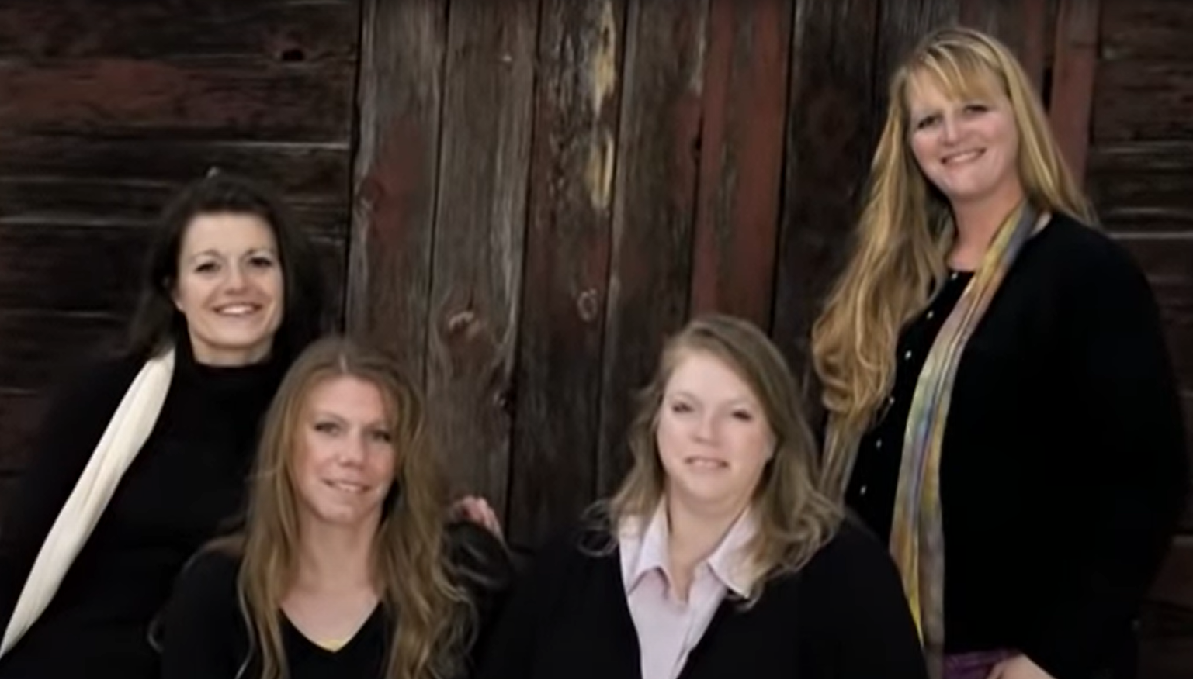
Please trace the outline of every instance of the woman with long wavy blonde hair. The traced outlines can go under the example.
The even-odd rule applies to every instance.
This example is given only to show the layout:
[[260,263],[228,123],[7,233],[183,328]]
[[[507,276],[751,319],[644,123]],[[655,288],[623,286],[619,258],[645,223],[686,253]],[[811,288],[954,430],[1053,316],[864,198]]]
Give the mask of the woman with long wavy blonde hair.
[[480,676],[486,679],[603,679],[615,677],[720,679],[724,677],[830,679],[925,679],[925,667],[892,562],[880,544],[841,516],[840,508],[815,488],[816,460],[814,441],[801,408],[797,385],[778,350],[760,330],[744,320],[716,315],[696,318],[666,343],[656,375],[644,390],[627,438],[634,465],[611,501],[597,504],[575,529],[543,548],[497,624]]
[[1095,227],[1093,211],[1063,159],[1033,86],[1008,48],[977,30],[952,27],[933,32],[916,47],[892,76],[886,121],[874,158],[851,256],[812,331],[812,356],[827,416],[822,487],[833,497],[843,497],[872,530],[890,545],[934,676],[1081,679],[1130,673],[1132,621],[1178,519],[1187,477],[1180,409],[1157,307],[1147,281],[1127,251]]
[[510,570],[504,547],[489,531],[471,522],[450,525],[444,483],[430,442],[421,396],[385,354],[338,336],[321,340],[305,351],[285,377],[265,421],[244,533],[218,542],[199,554],[183,575],[164,619],[164,679],[312,679],[349,676],[364,679],[451,679],[468,675],[471,651]]

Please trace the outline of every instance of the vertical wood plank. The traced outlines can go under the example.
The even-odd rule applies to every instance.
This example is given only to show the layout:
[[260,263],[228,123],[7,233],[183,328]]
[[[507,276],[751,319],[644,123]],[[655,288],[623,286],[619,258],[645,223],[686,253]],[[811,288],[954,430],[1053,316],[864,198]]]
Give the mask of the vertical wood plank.
[[693,261],[691,312],[718,310],[742,316],[765,328],[770,326],[777,231],[780,206],[792,3],[787,0],[710,0],[705,72],[701,153]]
[[535,546],[563,521],[578,515],[595,492],[602,349],[611,237],[611,222],[625,6],[623,0],[544,0],[539,39],[528,236],[519,340],[507,539],[517,546]]
[[1050,120],[1062,151],[1074,174],[1080,180],[1084,180],[1086,159],[1088,151],[1094,80],[1098,57],[1097,53],[1100,11],[1100,0],[1059,0],[1051,95]]
[[797,372],[807,372],[809,333],[822,299],[839,270],[852,231],[856,208],[865,184],[872,146],[869,133],[874,84],[872,52],[867,47],[875,42],[879,0],[799,0],[795,14],[787,123],[783,214],[779,241],[773,331],[774,338]]
[[626,427],[632,410],[634,393],[648,380],[664,337],[679,328],[686,318],[698,156],[707,11],[707,0],[633,0],[628,6],[621,120],[617,150],[612,253],[602,372],[601,421],[598,449],[598,492],[604,495],[621,480],[629,460],[624,445]]
[[1008,0],[1004,2],[990,2],[986,0],[960,0],[959,19],[961,24],[982,30],[1005,42],[1015,53],[1040,94],[1043,94],[1045,60],[1050,36],[1047,31],[1049,4],[1056,0]]
[[358,85],[357,143],[354,161],[352,221],[346,305],[348,330],[372,339],[393,350],[410,376],[421,383],[424,377],[430,262],[438,165],[442,68],[446,39],[447,0],[364,0],[362,11],[362,43]]
[[887,95],[887,83],[894,70],[910,50],[929,32],[939,27],[956,23],[959,18],[960,0],[885,0],[878,4],[878,31],[874,45],[874,69],[875,93],[873,120],[876,129],[871,133],[876,137],[884,121]]
[[433,249],[427,352],[427,386],[429,407],[435,414],[437,436],[444,447],[445,463],[461,490],[483,493],[498,508],[506,505],[511,418],[510,412],[522,268],[534,74],[534,50],[538,11],[537,0],[510,0],[501,2],[454,1],[450,6],[436,227]]

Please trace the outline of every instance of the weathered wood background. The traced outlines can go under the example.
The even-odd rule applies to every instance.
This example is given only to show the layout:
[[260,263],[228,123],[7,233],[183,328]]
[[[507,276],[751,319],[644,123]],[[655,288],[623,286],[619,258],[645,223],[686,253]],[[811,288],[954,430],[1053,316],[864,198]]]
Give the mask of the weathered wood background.
[[[837,265],[885,103],[885,80],[898,56],[929,28],[957,20],[988,28],[1014,46],[1039,85],[1070,160],[1081,171],[1109,229],[1132,249],[1148,272],[1163,305],[1173,350],[1193,416],[1193,39],[1193,4],[1182,0],[507,0],[127,0],[1,0],[0,5],[0,480],[17,479],[49,385],[64,366],[119,330],[131,307],[134,277],[155,214],[176,186],[218,165],[277,181],[325,251],[329,272],[341,289],[345,324],[394,346],[427,388],[452,470],[461,487],[484,493],[502,510],[512,543],[527,548],[616,482],[626,463],[620,443],[633,388],[645,381],[662,338],[695,310],[720,308],[750,317],[768,328],[798,369],[804,365],[807,326]],[[1157,584],[1145,626],[1144,678],[1166,679],[1193,675],[1193,536],[1186,536]]]

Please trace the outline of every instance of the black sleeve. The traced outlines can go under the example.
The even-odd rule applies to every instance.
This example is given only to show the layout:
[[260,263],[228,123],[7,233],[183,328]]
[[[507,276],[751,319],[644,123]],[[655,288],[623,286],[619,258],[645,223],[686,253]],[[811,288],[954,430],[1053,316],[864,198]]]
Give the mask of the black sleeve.
[[1134,617],[1166,553],[1186,500],[1189,473],[1179,396],[1164,337],[1159,311],[1148,282],[1126,251],[1112,243],[1084,272],[1080,300],[1075,303],[1071,353],[1072,397],[1079,400],[1087,427],[1092,427],[1086,450],[1078,451],[1086,468],[1087,482],[1100,484],[1099,503],[1087,513],[1090,530],[1087,551],[1081,560],[1085,568],[1071,579],[1071,590],[1058,597],[1045,637],[1023,652],[1057,679],[1090,675],[1101,655],[1097,650],[1109,648]]
[[6,626],[41,546],[82,472],[107,423],[136,372],[131,364],[113,362],[83,367],[60,382],[50,395],[38,429],[26,454],[27,463],[9,497],[5,498],[3,527],[0,531],[0,629]]
[[503,542],[484,527],[467,520],[460,520],[449,525],[447,534],[448,558],[452,564],[476,611],[476,635],[471,652],[472,666],[487,646],[494,624],[514,579],[514,572],[509,552]]
[[206,551],[197,555],[181,574],[163,615],[160,638],[162,667],[161,679],[234,679],[243,663],[247,642],[246,629],[239,610],[236,591],[238,560],[222,552]]
[[804,590],[811,606],[803,617],[809,625],[821,626],[814,636],[806,639],[806,651],[822,659],[813,674],[841,679],[928,679],[928,673],[920,641],[896,566],[884,546],[863,528],[847,520],[833,539],[806,568]]
[[506,679],[531,676],[537,643],[542,625],[547,624],[553,604],[567,586],[569,565],[578,553],[579,532],[570,528],[546,543],[518,578],[494,625],[484,653],[480,655],[476,679]]

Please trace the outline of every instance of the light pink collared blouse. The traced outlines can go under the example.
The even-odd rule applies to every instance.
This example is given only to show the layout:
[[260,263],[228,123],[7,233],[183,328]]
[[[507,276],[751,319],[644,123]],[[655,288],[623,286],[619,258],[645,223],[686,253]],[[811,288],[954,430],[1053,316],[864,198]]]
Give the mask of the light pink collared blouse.
[[700,639],[725,595],[731,591],[741,597],[747,596],[752,583],[748,560],[741,550],[756,532],[755,524],[748,510],[740,516],[711,555],[696,568],[686,603],[671,595],[668,567],[668,519],[661,504],[644,532],[626,523],[619,532],[619,545],[623,582],[640,646],[642,679],[676,679],[685,664],[688,654]]

